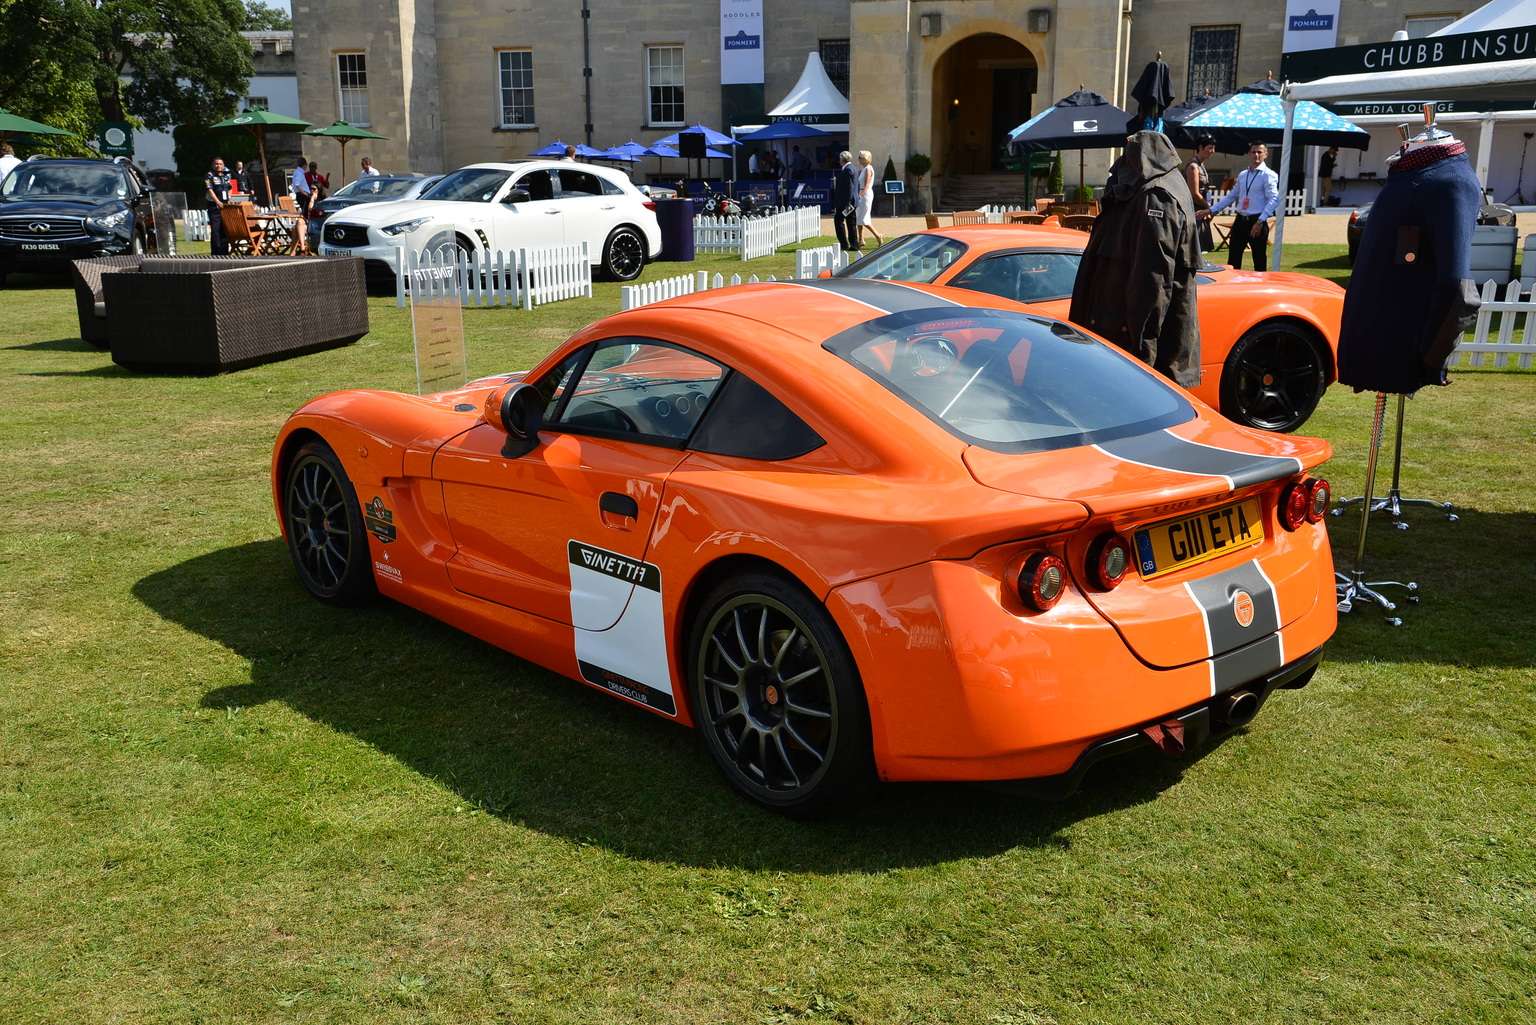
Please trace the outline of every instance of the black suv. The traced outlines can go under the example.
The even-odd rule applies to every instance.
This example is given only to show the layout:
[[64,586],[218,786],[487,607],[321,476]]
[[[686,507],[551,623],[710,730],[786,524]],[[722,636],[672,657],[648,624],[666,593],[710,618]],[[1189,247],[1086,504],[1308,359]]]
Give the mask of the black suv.
[[129,162],[66,158],[34,158],[16,165],[0,184],[0,284],[12,270],[67,270],[70,259],[145,252],[155,239],[150,197],[153,191],[140,170]]

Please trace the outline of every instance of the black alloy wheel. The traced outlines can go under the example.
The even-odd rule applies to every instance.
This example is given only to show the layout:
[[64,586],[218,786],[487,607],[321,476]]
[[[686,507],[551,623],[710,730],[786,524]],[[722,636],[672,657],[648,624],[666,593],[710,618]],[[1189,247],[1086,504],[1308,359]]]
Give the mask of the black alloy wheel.
[[821,817],[849,810],[867,797],[875,782],[868,709],[853,658],[825,607],[795,582],[770,573],[752,572],[722,582],[705,600],[690,643],[690,685],[699,729],[717,766],[736,790],[754,802],[794,818]]
[[603,259],[603,271],[609,279],[617,281],[631,281],[638,277],[644,269],[646,256],[646,246],[640,235],[633,228],[621,227],[612,232],[605,243]]
[[290,461],[285,479],[283,509],[289,552],[302,583],[315,598],[337,606],[358,604],[376,593],[364,523],[354,490],[332,449],[322,442],[316,441],[303,445]]
[[1310,331],[1293,324],[1271,321],[1254,326],[1232,347],[1223,369],[1220,387],[1220,409],[1224,416],[1246,426],[1274,432],[1292,432],[1306,422],[1315,409],[1326,387],[1328,360],[1319,341]]

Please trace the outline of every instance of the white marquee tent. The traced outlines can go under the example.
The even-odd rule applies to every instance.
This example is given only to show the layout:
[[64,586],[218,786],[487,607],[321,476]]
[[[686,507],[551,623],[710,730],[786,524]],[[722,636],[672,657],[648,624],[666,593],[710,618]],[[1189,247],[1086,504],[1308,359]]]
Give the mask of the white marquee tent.
[[768,115],[770,121],[797,121],[829,133],[849,132],[849,101],[834,85],[824,69],[819,53],[809,52],[805,67],[795,86]]
[[[1295,102],[1351,99],[1486,102],[1491,109],[1513,100],[1536,109],[1532,96],[1536,81],[1536,0],[1495,0],[1441,31],[1425,38],[1287,54],[1282,74],[1302,80],[1285,82],[1284,95],[1288,111],[1294,111]],[[1490,151],[1493,115],[1484,115],[1481,147],[1482,178],[1486,182],[1486,154]],[[1282,254],[1284,207],[1278,211],[1273,265],[1279,267]],[[1292,144],[1289,119],[1279,166],[1286,167]]]

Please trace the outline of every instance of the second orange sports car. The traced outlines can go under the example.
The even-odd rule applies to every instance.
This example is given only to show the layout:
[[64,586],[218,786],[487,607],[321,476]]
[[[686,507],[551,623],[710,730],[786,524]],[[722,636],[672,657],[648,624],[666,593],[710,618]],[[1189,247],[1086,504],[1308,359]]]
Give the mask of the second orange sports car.
[[[1279,272],[1246,272],[1212,265],[1199,276],[1198,304],[1202,349],[1202,383],[1191,391],[1232,420],[1259,429],[1285,432],[1297,429],[1309,418],[1327,386],[1336,379],[1336,353],[1344,290],[1332,282],[1311,275]],[[937,229],[896,239],[840,272],[837,276],[942,284],[1018,300],[1053,316],[1066,318],[1079,262],[1088,234],[1046,225],[971,225]]]
[[877,779],[993,781],[1052,795],[1071,791],[1091,764],[1139,745],[1175,749],[1248,722],[1276,688],[1306,684],[1336,623],[1333,568],[1323,525],[1329,488],[1311,472],[1331,454],[1327,442],[1235,426],[1109,344],[1003,298],[952,289],[863,280],[815,280],[713,290],[620,313],[582,329],[533,369],[430,396],[353,390],[315,398],[287,420],[272,454],[273,499],[300,581],[319,600],[348,604],[381,593],[648,711],[697,728],[726,779],[747,798],[791,815],[826,814],[856,802]]

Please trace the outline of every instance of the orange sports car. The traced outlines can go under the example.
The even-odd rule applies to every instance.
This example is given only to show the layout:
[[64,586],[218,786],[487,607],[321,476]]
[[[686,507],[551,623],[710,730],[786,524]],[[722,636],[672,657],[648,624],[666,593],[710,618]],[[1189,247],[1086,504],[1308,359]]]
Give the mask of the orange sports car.
[[750,800],[794,816],[828,814],[858,802],[878,780],[986,781],[1042,796],[1069,794],[1092,763],[1152,743],[1170,752],[1249,721],[1275,689],[1306,684],[1336,623],[1333,567],[1323,525],[1330,490],[1312,471],[1332,454],[1325,440],[1255,431],[1229,422],[1109,344],[1008,300],[954,289],[877,281],[820,279],[713,290],[612,315],[578,332],[533,369],[429,396],[352,390],[316,398],[293,414],[277,437],[271,471],[278,516],[301,582],[319,600],[347,605],[382,593],[539,664],[698,730],[725,778]]
[[[1344,290],[1332,282],[1308,274],[1247,272],[1210,264],[1200,275],[1197,294],[1202,348],[1202,383],[1191,391],[1235,422],[1260,429],[1285,432],[1297,429],[1310,417],[1328,384],[1337,379],[1336,354]],[[1053,226],[1009,225],[945,227],[896,239],[841,271],[837,276],[942,284],[1016,299],[1050,315],[1067,319],[1078,264],[1089,235]]]

